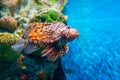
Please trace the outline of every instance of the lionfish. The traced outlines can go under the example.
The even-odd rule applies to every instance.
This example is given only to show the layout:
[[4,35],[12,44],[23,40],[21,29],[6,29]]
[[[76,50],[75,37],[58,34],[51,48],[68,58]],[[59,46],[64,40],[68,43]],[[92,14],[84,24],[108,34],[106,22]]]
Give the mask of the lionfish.
[[12,47],[15,51],[19,51],[22,50],[26,53],[24,54],[30,54],[37,50],[42,46],[45,46],[45,49],[41,52],[41,56],[43,57],[46,56],[48,60],[53,61],[54,61],[65,54],[66,53],[67,53],[69,48],[68,47],[68,42],[70,42],[76,38],[77,38],[79,34],[77,30],[73,28],[69,27],[71,26],[66,26],[64,23],[60,22],[47,23],[45,22],[37,22],[35,23],[30,23],[26,28],[24,32],[23,38],[18,41],[17,43],[12,46]]

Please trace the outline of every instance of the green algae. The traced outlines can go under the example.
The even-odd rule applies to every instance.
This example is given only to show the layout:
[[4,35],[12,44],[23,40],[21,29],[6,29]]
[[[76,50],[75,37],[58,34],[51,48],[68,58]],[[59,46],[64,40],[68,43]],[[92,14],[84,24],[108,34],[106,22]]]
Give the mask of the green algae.
[[64,22],[65,22],[65,18],[64,20],[63,16],[60,15],[60,14],[53,10],[51,10],[47,12],[42,14],[39,16],[38,16],[34,19],[29,22],[47,22],[51,23],[55,21]]
[[11,45],[15,43],[18,39],[19,38],[15,35],[10,33],[4,32],[6,33],[0,33],[0,61],[5,62],[10,62],[8,63],[13,62],[15,62],[13,61],[17,59],[17,58],[20,54],[19,53],[14,51],[11,47]]
[[56,0],[50,0],[50,2],[55,3],[58,1]]
[[2,42],[1,44],[0,42],[0,62],[12,63],[15,62],[20,55],[19,52],[16,52],[12,49],[10,44],[7,44]]

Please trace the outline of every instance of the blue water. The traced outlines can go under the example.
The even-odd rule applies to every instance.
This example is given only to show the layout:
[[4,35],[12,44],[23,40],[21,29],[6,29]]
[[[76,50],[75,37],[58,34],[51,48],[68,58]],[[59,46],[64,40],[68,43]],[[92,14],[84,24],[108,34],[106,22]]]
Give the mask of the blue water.
[[69,0],[64,10],[64,14],[68,16],[68,21],[67,19],[68,24],[72,26],[77,29],[80,33],[80,34],[79,38],[78,38],[69,44],[70,49],[67,55],[62,58],[62,62],[67,79],[68,80],[120,80],[120,0]]

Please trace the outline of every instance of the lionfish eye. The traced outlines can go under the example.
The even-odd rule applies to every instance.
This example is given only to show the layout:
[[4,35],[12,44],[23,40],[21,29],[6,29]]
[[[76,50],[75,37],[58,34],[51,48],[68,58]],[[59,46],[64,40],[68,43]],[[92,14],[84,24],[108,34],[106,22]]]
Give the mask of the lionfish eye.
[[71,26],[67,26],[68,30],[70,27]]

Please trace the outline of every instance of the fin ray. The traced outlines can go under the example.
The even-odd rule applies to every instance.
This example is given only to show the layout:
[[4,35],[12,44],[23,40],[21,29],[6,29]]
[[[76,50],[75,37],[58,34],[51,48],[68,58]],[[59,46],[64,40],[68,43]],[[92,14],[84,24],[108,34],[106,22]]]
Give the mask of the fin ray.
[[18,42],[16,42],[13,46],[12,44],[12,49],[15,51],[22,51],[22,50],[25,46],[24,42],[26,41],[23,39],[19,39]]
[[31,44],[28,44],[23,50],[25,54],[30,54],[37,50],[38,50],[38,48]]

